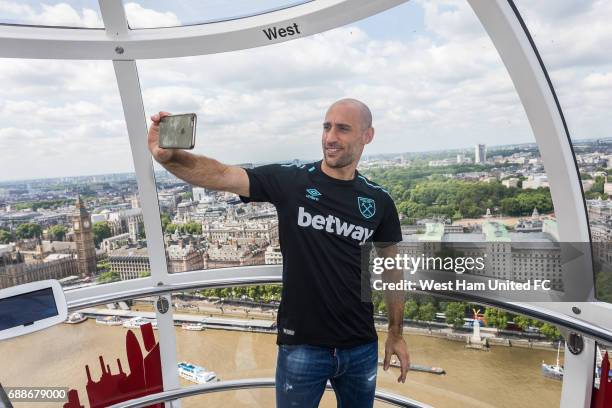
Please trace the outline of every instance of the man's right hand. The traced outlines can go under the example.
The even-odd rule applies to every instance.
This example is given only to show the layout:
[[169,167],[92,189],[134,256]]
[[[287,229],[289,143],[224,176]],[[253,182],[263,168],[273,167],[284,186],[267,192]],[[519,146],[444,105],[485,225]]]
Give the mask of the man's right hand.
[[175,153],[175,149],[166,149],[159,147],[159,123],[162,118],[171,114],[163,111],[153,115],[152,114],[151,119],[152,123],[148,131],[148,147],[152,155],[156,161],[160,163],[164,163],[170,161]]
[[250,191],[250,184],[247,172],[242,167],[231,165],[226,165],[214,159],[177,149],[165,149],[159,147],[160,119],[171,114],[163,111],[151,116],[152,123],[148,131],[148,147],[155,160],[176,176],[190,184],[218,191],[228,191],[242,196],[249,197]]

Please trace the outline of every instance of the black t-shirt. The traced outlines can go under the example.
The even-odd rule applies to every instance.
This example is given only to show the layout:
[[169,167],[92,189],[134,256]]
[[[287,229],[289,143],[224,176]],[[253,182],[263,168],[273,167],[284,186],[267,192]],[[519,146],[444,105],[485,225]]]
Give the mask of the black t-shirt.
[[373,318],[372,302],[363,302],[361,298],[361,245],[367,242],[400,242],[402,238],[398,215],[394,204],[387,191],[356,172],[353,180],[341,180],[330,177],[321,171],[321,161],[300,166],[271,164],[247,170],[250,184],[250,197],[240,197],[243,202],[256,201],[273,203],[277,209],[279,224],[279,239],[283,261],[283,278],[282,297],[278,315],[278,331],[277,344],[306,344],[333,347],[351,347],[363,344],[377,339]]

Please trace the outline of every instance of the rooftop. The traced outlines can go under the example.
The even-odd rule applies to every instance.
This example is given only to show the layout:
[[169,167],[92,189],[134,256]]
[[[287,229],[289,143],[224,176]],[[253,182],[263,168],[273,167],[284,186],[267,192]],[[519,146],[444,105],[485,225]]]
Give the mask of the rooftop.
[[482,230],[486,241],[495,242],[510,242],[511,240],[510,236],[506,228],[502,223],[494,221],[487,221],[482,224]]
[[425,233],[417,235],[419,241],[441,241],[444,234],[444,225],[441,223],[426,223],[425,225],[426,229]]

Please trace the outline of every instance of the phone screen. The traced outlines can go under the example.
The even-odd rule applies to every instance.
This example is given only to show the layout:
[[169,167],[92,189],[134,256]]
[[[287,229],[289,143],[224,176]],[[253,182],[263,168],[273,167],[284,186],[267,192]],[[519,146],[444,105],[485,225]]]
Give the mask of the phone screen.
[[174,115],[163,117],[160,122],[160,126],[159,147],[165,148],[186,149],[192,149],[195,144],[196,114],[190,114]]

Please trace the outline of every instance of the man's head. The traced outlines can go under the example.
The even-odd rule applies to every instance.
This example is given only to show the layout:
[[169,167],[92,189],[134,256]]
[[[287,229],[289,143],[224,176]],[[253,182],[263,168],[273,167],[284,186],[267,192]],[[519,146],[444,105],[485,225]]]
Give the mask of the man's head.
[[363,103],[355,99],[346,98],[333,103],[327,111],[323,125],[322,144],[324,159],[327,166],[331,168],[342,168],[358,162],[366,144],[370,143],[374,135],[374,130],[372,126],[372,116],[368,107]]

